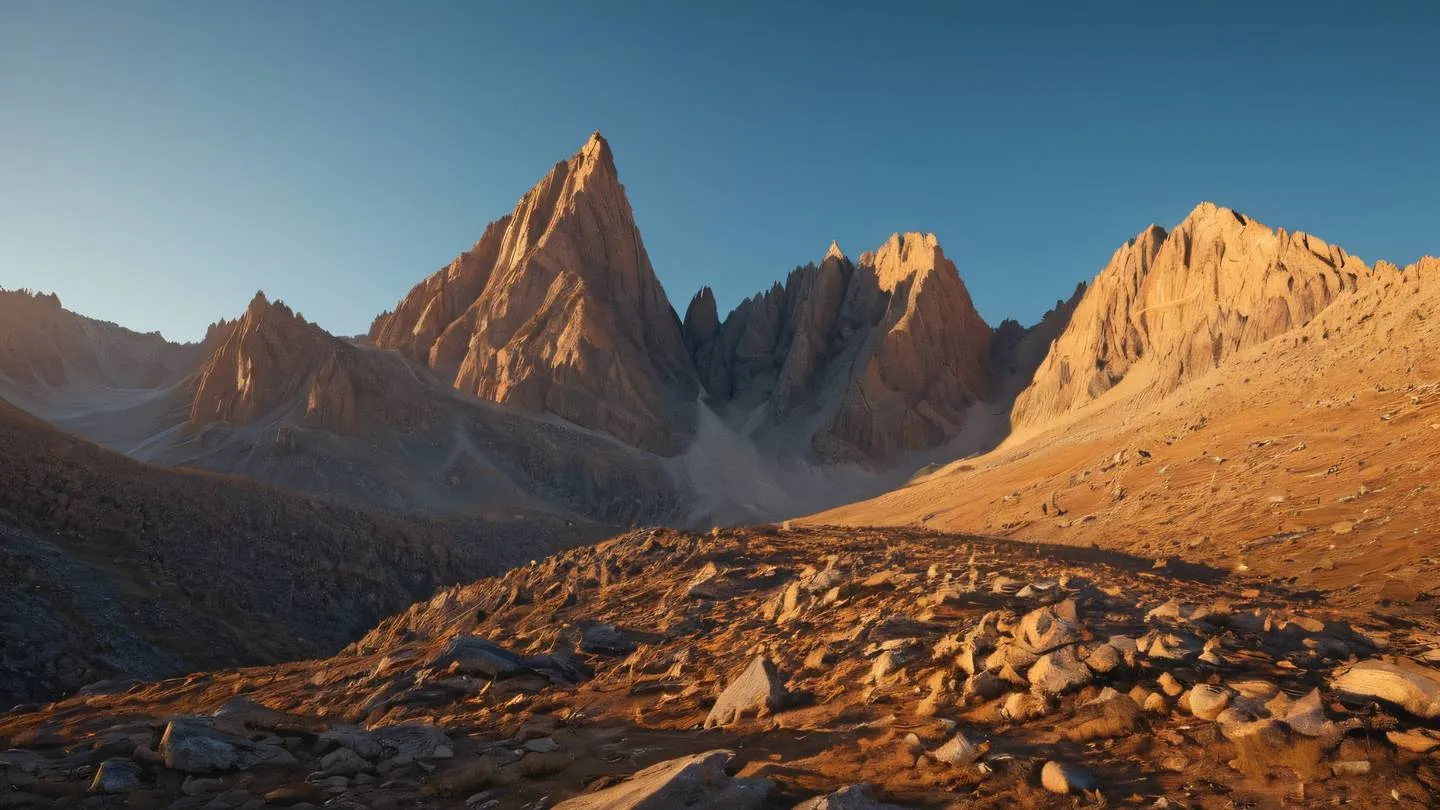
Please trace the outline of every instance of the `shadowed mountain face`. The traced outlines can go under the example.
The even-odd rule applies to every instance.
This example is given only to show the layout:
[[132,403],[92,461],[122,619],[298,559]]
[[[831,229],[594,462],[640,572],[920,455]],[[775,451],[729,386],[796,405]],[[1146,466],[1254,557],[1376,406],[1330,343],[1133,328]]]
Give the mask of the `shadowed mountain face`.
[[719,324],[708,287],[693,300],[685,318],[686,341],[711,401],[759,419],[754,431],[763,436],[784,433],[818,460],[884,463],[910,452],[933,449],[959,434],[971,405],[991,394],[994,382],[989,364],[991,331],[974,309],[964,285],[932,234],[897,234],[854,264],[833,244],[819,266],[811,264],[792,271],[786,283],[747,300]]
[[111,676],[163,678],[202,668],[292,659],[332,652],[370,624],[446,583],[467,580],[541,555],[582,534],[530,525],[519,531],[504,525],[405,517],[312,498],[241,479],[152,466],[122,456],[66,434],[0,401],[0,538],[0,573],[13,585],[0,592],[0,623],[5,629],[5,654],[0,661],[0,704],[48,699]]

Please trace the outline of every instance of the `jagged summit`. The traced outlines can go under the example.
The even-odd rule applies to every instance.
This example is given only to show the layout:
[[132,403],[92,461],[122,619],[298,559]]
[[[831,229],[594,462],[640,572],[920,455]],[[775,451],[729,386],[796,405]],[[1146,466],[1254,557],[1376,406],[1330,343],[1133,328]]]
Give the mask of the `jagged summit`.
[[931,233],[908,232],[894,234],[876,250],[861,255],[861,264],[874,268],[882,290],[892,291],[901,283],[917,274],[938,271],[947,271],[958,279],[958,272],[945,257],[937,237]]
[[1095,279],[1028,389],[1018,398],[1013,415],[1016,425],[1034,424],[1081,406],[1107,392],[1138,368],[1146,372],[1132,386],[1148,396],[1163,396],[1184,382],[1219,366],[1227,357],[1305,323],[1372,271],[1364,263],[1313,235],[1270,228],[1234,210],[1203,201],[1171,233],[1153,225],[1121,247]]
[[813,263],[795,269],[783,284],[745,300],[714,330],[700,314],[707,303],[698,296],[685,320],[686,339],[706,390],[717,403],[733,402],[744,412],[761,405],[767,417],[759,431],[802,443],[807,454],[824,461],[884,462],[899,454],[936,447],[959,432],[969,407],[988,390],[990,329],[976,312],[954,265],[945,257],[934,234],[897,234],[852,264],[833,242],[819,267]]
[[613,167],[613,156],[609,144],[600,131],[596,130],[590,136],[585,145],[581,149],[579,154],[590,161],[606,164]]
[[396,349],[429,367],[459,389],[485,399],[554,414],[580,425],[609,433],[630,444],[667,454],[679,451],[693,427],[696,385],[693,366],[680,333],[680,324],[652,268],[606,141],[597,131],[569,161],[560,163],[522,198],[512,214],[491,224],[478,243],[448,266],[415,286],[391,313],[377,318],[370,335],[378,346]]
[[200,369],[190,410],[190,423],[201,425],[217,422],[228,422],[239,425],[252,423],[292,400],[337,341],[318,327],[306,321],[281,301],[271,302],[263,292],[257,292],[242,315]]
[[826,261],[833,260],[848,261],[848,259],[839,246],[836,240],[833,239],[822,260],[822,264]]

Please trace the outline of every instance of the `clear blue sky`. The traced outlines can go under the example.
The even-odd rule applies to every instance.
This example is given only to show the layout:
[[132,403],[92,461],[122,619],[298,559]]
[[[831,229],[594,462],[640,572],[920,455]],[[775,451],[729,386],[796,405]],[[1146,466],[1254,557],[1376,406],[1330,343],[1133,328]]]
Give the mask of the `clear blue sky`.
[[528,187],[599,128],[609,138],[656,270],[678,310],[701,284],[713,285],[724,309],[822,253],[833,238],[853,257],[898,229],[937,232],[987,320],[1032,320],[1100,267],[1117,245],[1153,221],[1169,227],[1205,198],[1240,209],[1271,225],[1315,232],[1365,258],[1407,262],[1440,247],[1440,2],[1345,2],[936,4],[608,2],[189,2],[0,1],[0,286],[54,289],[73,310],[190,340],[215,318],[236,315],[259,287],[339,334],[360,333],[414,283],[471,245]]

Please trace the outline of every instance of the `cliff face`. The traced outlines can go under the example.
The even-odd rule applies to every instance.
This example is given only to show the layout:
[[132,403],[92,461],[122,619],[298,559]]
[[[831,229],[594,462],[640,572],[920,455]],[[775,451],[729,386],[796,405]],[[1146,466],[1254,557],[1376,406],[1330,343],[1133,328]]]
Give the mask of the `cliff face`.
[[1371,270],[1363,262],[1313,236],[1269,228],[1234,211],[1207,203],[1199,205],[1171,234],[1154,225],[1120,248],[1093,282],[1030,385],[1015,404],[1014,420],[1017,425],[1035,424],[1078,407],[1104,393],[1133,373],[1143,373],[1135,387],[1157,397],[1216,367],[1232,354],[1305,324]]
[[792,272],[785,283],[741,303],[720,326],[712,326],[713,299],[702,290],[686,315],[686,339],[711,401],[747,409],[761,407],[768,428],[808,432],[808,446],[817,460],[883,463],[897,453],[934,448],[960,432],[968,406],[988,391],[991,330],[977,314],[961,279],[932,234],[894,234],[881,248],[852,262],[833,244],[819,265],[807,265]]
[[490,400],[553,413],[577,424],[606,432],[643,449],[669,454],[682,448],[693,429],[697,382],[678,320],[650,264],[608,144],[597,132],[577,155],[558,165],[523,197],[512,214],[493,223],[471,250],[412,289],[393,312],[378,317],[370,333],[376,345],[397,350],[429,367],[460,390]]

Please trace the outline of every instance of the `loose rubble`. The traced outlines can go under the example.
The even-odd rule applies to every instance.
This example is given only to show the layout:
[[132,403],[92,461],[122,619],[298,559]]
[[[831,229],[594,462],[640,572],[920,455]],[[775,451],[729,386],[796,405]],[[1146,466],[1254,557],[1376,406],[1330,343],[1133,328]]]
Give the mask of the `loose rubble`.
[[1440,802],[1439,629],[1431,618],[1340,613],[1271,584],[1233,580],[1231,573],[1154,569],[1150,560],[983,539],[893,531],[761,528],[701,535],[645,530],[519,568],[499,578],[445,590],[389,620],[331,658],[102,690],[0,716],[2,806],[68,807],[111,800],[135,807],[559,808],[661,807],[862,808],[1142,806],[1199,808],[1274,805],[1302,784],[1305,803],[1424,807]]

